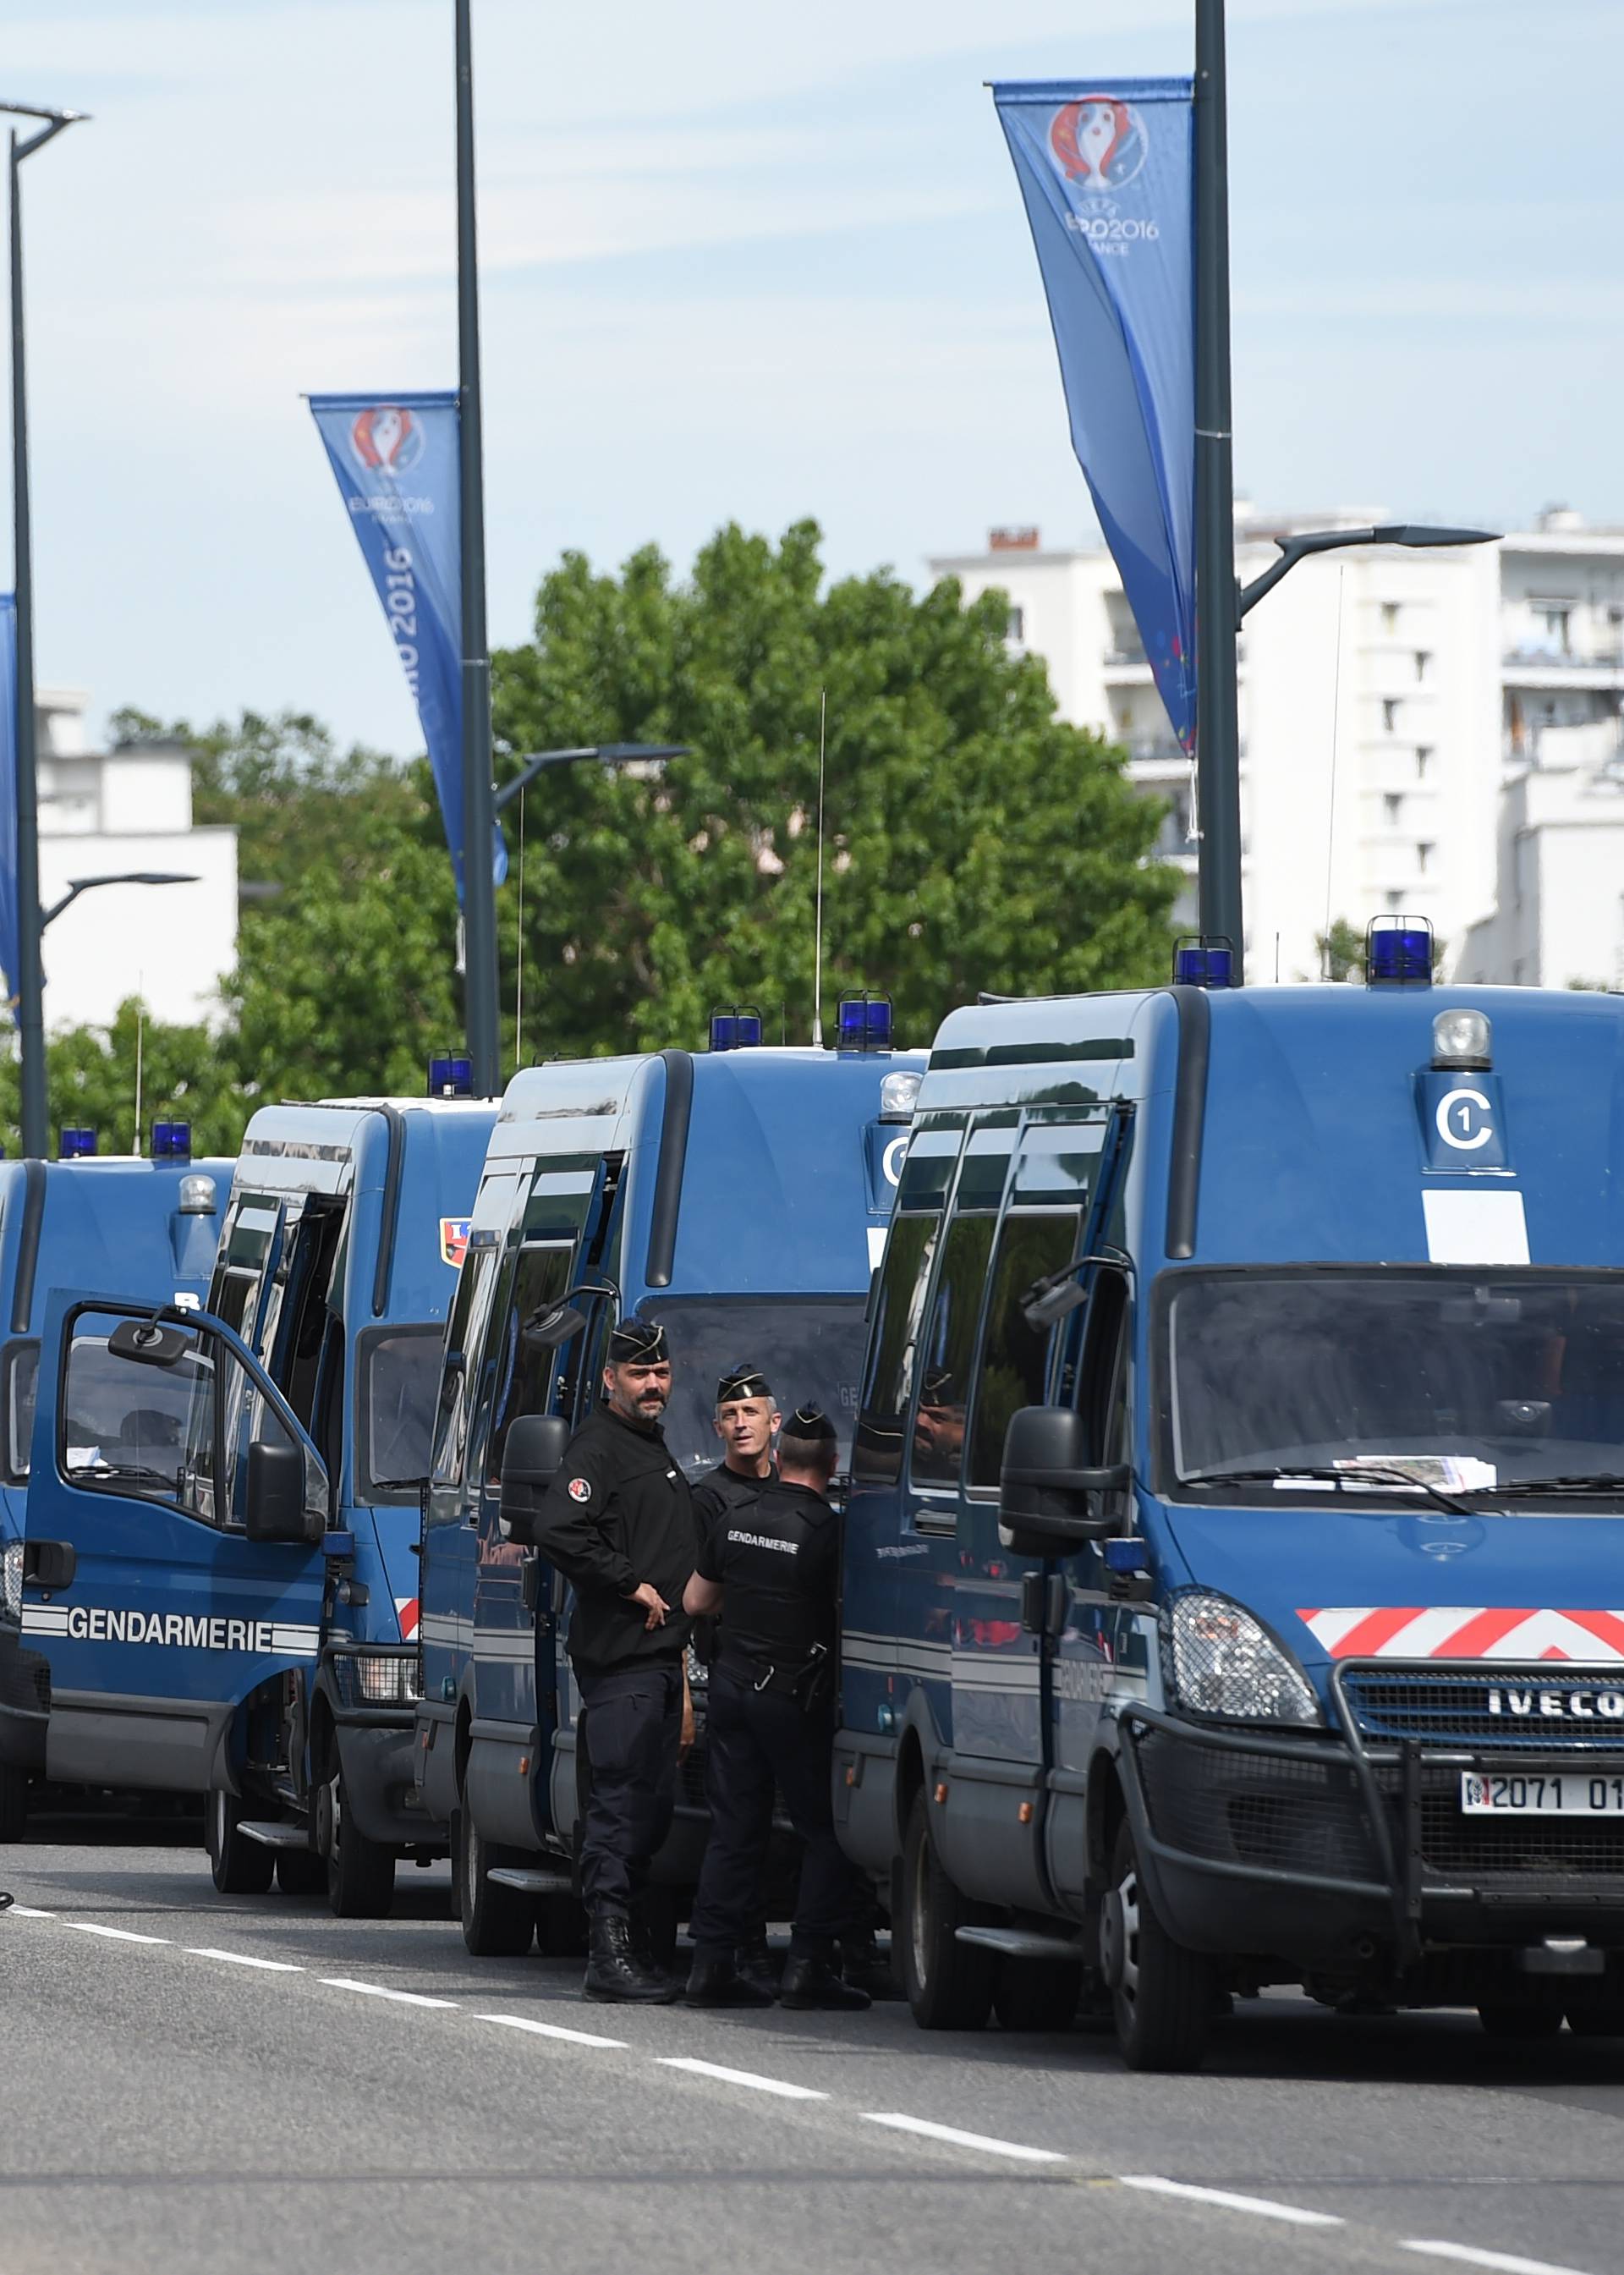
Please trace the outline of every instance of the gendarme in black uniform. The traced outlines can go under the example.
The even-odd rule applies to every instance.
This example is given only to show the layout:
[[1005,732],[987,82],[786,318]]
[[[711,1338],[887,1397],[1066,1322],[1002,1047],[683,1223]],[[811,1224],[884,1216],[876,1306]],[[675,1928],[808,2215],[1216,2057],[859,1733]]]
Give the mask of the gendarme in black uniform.
[[[578,1432],[540,1508],[536,1526],[537,1546],[572,1583],[574,1593],[568,1645],[583,1708],[576,1737],[590,1771],[581,1850],[581,1890],[593,1921],[594,1968],[601,1955],[618,1964],[628,1941],[628,1914],[670,1825],[674,1808],[683,1709],[683,1659],[691,1624],[681,1609],[684,1589],[694,1566],[698,1537],[688,1485],[655,1423],[627,1420],[605,1405]],[[614,1364],[659,1364],[668,1357],[663,1329],[635,1319],[616,1328],[608,1354]],[[632,1596],[638,1584],[652,1583],[668,1608],[662,1623],[650,1628],[647,1609]],[[633,1971],[649,1978],[642,1989],[594,1990],[594,1969],[588,1970],[588,1995],[656,1996],[651,1970],[635,1964]]]
[[[834,1665],[839,1561],[838,1522],[829,1504],[812,1485],[781,1478],[715,1524],[699,1555],[697,1574],[723,1590],[720,1649],[709,1689],[707,1791],[714,1822],[690,1925],[697,1958],[688,1995],[697,2003],[743,2003],[730,1963],[749,1924],[771,1826],[774,1781],[805,1850],[782,1998],[785,2004],[867,2006],[867,1996],[842,1985],[829,1966],[836,1940],[859,1918],[862,1891],[835,1837],[830,1787],[834,1729]],[[780,1466],[793,1469],[810,1448],[834,1442],[833,1428],[817,1410],[801,1410],[785,1424],[780,1440]]]

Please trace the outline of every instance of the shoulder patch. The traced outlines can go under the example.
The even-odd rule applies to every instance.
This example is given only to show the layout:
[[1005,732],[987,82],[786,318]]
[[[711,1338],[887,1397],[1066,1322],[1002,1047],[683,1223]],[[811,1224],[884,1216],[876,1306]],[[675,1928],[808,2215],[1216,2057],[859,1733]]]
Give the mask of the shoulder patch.
[[591,1482],[586,1478],[578,1477],[569,1480],[567,1490],[571,1499],[583,1504],[591,1498],[593,1489]]

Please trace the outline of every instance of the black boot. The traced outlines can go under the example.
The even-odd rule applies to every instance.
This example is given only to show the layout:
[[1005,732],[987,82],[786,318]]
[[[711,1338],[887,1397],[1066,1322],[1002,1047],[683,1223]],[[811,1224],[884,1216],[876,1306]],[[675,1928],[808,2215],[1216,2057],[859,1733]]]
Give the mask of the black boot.
[[787,1962],[779,1992],[779,2003],[788,2009],[820,2009],[850,2012],[866,2010],[872,2003],[868,1992],[842,1980],[825,1957],[797,1956],[792,1953]]
[[842,1976],[848,1984],[865,1992],[872,2002],[900,2000],[905,1996],[893,1972],[888,1956],[880,1952],[872,1935],[842,1939],[840,1949]]
[[734,1966],[738,1978],[758,1989],[768,2001],[777,1999],[778,1978],[774,1970],[766,1933],[763,1930],[752,1933],[739,1944],[734,1954]]
[[764,2008],[774,2005],[775,1993],[740,1972],[731,1958],[713,1954],[696,1954],[684,1993],[688,2005],[705,2007]]
[[676,1984],[643,1961],[635,1949],[629,1918],[623,1911],[599,1910],[591,1915],[588,1962],[583,1984],[583,1997],[589,2000],[610,2003],[671,2003],[679,1996]]

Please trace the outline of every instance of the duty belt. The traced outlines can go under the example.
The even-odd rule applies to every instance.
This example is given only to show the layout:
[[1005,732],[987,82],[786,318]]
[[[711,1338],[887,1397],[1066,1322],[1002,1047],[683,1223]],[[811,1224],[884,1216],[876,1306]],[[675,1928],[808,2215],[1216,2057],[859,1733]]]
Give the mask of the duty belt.
[[781,1663],[728,1648],[725,1643],[718,1667],[758,1692],[790,1697],[809,1712],[824,1704],[832,1689],[833,1662],[827,1645],[814,1644],[806,1659]]

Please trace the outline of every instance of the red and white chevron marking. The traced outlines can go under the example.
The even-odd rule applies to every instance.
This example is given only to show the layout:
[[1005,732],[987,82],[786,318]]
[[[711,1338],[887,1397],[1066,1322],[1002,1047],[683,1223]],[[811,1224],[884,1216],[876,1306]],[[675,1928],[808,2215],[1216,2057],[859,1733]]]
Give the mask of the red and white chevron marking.
[[416,1636],[419,1616],[419,1599],[416,1598],[407,1599],[396,1598],[395,1600],[402,1639],[410,1642]]
[[1567,1661],[1595,1664],[1624,1661],[1624,1610],[1440,1606],[1361,1606],[1302,1609],[1298,1614],[1330,1659]]

